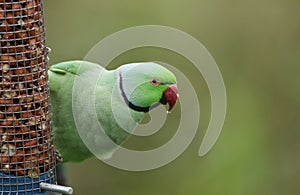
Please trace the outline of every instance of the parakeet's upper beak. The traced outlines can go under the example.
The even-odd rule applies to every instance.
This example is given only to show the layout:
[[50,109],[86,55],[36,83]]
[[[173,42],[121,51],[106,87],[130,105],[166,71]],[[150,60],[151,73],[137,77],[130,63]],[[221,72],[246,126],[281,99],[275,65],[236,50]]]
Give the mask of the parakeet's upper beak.
[[178,90],[176,85],[174,84],[172,85],[170,85],[164,92],[162,97],[160,101],[160,103],[165,105],[168,104],[169,106],[168,111],[171,111],[175,105],[177,101],[178,95]]

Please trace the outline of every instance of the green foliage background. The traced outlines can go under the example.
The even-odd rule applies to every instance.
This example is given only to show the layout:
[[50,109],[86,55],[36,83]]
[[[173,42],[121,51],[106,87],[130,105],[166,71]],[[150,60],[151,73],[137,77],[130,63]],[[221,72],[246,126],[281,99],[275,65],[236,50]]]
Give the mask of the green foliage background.
[[[256,0],[252,1],[218,0],[162,0],[145,1],[141,0],[113,1],[99,0],[76,1],[72,0],[44,0],[47,45],[53,49],[50,55],[50,64],[73,59],[82,59],[85,55],[98,41],[115,32],[133,26],[149,24],[164,25],[177,28],[190,34],[202,42],[215,58],[223,75],[228,95],[228,108],[224,128],[214,148],[205,157],[198,157],[197,153],[208,123],[210,114],[210,99],[208,89],[201,75],[197,73],[190,62],[178,55],[166,50],[151,48],[134,49],[121,55],[113,61],[110,67],[115,67],[128,62],[153,60],[164,61],[177,67],[188,76],[197,91],[201,108],[201,117],[198,132],[191,145],[180,157],[168,165],[153,171],[141,172],[131,172],[115,169],[93,158],[80,164],[67,164],[68,183],[75,188],[75,194],[129,194],[146,195],[159,194],[247,195],[265,195],[300,194],[300,157],[299,153],[300,143],[299,119],[300,107],[299,67],[300,55],[300,0]],[[168,123],[164,129],[156,135],[148,138],[140,138],[132,137],[126,145],[128,148],[149,149],[157,147],[173,136],[179,115],[179,105],[174,112],[168,116]]]

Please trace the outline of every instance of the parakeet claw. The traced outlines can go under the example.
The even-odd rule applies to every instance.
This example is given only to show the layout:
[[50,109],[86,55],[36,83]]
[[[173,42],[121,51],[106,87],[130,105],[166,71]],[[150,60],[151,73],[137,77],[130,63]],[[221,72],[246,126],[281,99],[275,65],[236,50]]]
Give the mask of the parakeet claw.
[[63,159],[61,155],[58,151],[55,151],[55,156],[57,164],[58,163],[62,163],[63,161]]

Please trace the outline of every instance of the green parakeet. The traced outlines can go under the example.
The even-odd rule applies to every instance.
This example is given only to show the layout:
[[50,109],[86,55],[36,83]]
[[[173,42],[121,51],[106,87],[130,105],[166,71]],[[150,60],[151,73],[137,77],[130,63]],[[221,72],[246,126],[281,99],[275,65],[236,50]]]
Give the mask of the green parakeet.
[[99,133],[94,134],[93,132],[102,131],[95,128],[92,109],[88,109],[95,107],[96,117],[103,130],[110,139],[118,145],[122,144],[128,137],[135,127],[143,118],[145,113],[160,104],[169,105],[169,111],[173,108],[177,100],[178,94],[176,84],[176,78],[173,73],[158,64],[151,62],[135,63],[123,65],[114,70],[107,70],[99,65],[94,63],[79,61],[70,61],[52,65],[49,70],[49,78],[51,109],[53,114],[52,125],[55,137],[55,145],[62,157],[64,162],[77,162],[85,160],[93,155],[82,140],[78,131],[91,137],[90,141],[92,146],[98,147],[98,155],[104,158],[109,158],[118,147],[109,143],[103,134]]

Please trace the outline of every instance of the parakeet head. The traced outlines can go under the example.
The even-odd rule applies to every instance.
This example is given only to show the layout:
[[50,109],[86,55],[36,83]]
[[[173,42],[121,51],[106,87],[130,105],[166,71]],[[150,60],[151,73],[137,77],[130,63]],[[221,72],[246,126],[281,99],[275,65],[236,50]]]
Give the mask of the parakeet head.
[[160,104],[169,105],[168,112],[172,109],[176,103],[178,95],[178,92],[176,84],[176,78],[172,72],[162,66],[152,62],[144,62],[142,63],[135,63],[124,65],[118,68],[118,82],[121,94],[126,104],[132,109],[136,111],[143,112],[147,112]]

